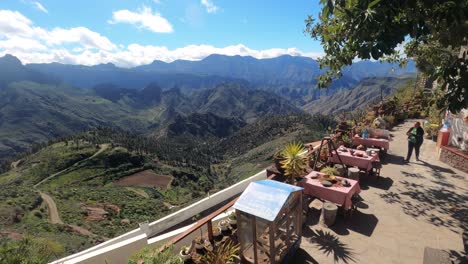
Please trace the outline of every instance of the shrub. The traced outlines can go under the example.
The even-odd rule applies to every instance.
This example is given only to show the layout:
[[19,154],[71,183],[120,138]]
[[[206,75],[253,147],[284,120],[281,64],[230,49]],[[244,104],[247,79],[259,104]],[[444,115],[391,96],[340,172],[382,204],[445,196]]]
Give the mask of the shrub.
[[0,263],[24,263],[33,264],[46,263],[50,261],[64,253],[64,249],[62,245],[52,240],[44,238],[34,238],[27,236],[18,241],[12,241],[0,244]]
[[333,167],[326,167],[322,169],[321,170],[320,172],[328,175],[332,175],[339,176],[339,173],[337,169]]
[[387,124],[387,127],[390,128],[394,126],[395,124],[395,116],[391,115],[387,116],[386,116],[383,118]]
[[43,217],[41,212],[39,211],[35,211],[34,214],[34,216],[39,217],[37,218],[42,218]]
[[240,246],[235,244],[232,240],[227,240],[222,244],[217,247],[212,251],[208,251],[206,255],[202,257],[200,263],[203,264],[228,264],[237,263],[236,260],[240,260],[238,251],[239,253]]
[[163,251],[159,252],[152,248],[146,247],[141,250],[129,258],[128,264],[136,264],[140,263],[151,264],[157,264],[161,263],[168,264],[179,264],[183,263],[182,259],[178,256],[173,254],[173,247],[169,247]]

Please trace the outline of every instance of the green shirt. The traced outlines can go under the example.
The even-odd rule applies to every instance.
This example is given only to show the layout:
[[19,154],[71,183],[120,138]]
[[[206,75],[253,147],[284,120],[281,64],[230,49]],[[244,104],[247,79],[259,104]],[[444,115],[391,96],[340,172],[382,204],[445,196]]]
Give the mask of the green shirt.
[[408,141],[413,142],[411,143],[416,143],[416,141],[417,129],[413,128],[410,133],[409,138],[408,136]]

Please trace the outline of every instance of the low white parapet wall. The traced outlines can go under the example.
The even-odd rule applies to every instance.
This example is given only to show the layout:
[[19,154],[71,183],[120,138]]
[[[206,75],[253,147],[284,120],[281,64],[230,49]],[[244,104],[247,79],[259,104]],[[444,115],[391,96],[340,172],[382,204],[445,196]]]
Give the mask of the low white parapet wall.
[[147,238],[146,234],[141,234],[131,238],[114,244],[110,246],[98,249],[89,254],[85,254],[75,258],[66,261],[63,263],[72,264],[78,264],[76,263],[85,264],[126,264],[130,256],[143,248],[147,245]]
[[[74,262],[75,259],[80,259],[84,255],[89,257],[94,255],[97,252],[101,252],[100,250],[104,248],[110,248],[114,245],[118,244],[125,241],[131,241],[132,239],[141,235],[146,235],[138,228],[121,235],[92,247],[74,254],[52,262],[49,264],[81,263],[81,262]],[[82,262],[83,263],[87,262]]]
[[242,192],[243,192],[250,182],[265,179],[267,178],[266,170],[264,170],[248,178],[231,186],[205,198],[182,209],[174,213],[164,217],[160,219],[149,224],[149,230],[150,232],[149,236],[152,236],[170,228],[208,209],[213,207]]
[[127,263],[128,259],[132,254],[149,244],[148,238],[164,231],[187,220],[200,213],[221,203],[234,196],[243,192],[250,182],[261,180],[267,178],[266,169],[231,186],[186,207],[149,224],[142,224],[139,228],[85,250],[58,260],[51,262],[51,264],[92,263],[108,263],[112,264],[119,263]]

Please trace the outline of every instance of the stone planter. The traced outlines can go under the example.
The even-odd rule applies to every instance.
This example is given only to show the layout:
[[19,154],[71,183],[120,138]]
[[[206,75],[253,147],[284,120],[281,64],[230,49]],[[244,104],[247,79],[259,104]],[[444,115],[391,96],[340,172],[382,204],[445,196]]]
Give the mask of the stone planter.
[[237,225],[237,220],[228,218],[229,223],[232,227],[232,225]]
[[182,250],[179,252],[179,255],[183,261],[185,261],[191,259],[191,255],[189,252],[188,254]]
[[223,220],[219,222],[218,225],[221,230],[222,231],[226,231],[228,230],[228,226],[229,222],[227,220]]
[[201,241],[195,241],[195,248],[199,250],[204,248],[206,243],[207,242],[203,239],[199,240]]

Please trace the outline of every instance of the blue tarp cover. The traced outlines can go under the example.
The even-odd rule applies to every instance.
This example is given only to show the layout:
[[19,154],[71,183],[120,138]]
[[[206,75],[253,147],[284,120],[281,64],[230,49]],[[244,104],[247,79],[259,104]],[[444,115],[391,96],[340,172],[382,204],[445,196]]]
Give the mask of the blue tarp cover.
[[280,211],[287,200],[291,193],[302,190],[303,188],[271,180],[263,180],[250,183],[236,202],[233,207],[236,209],[269,221],[274,221]]

